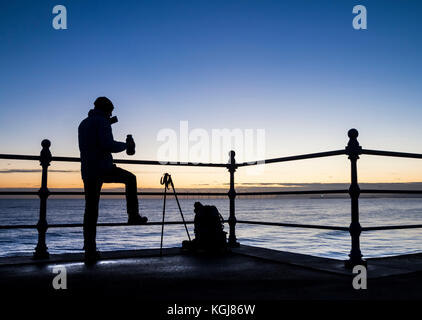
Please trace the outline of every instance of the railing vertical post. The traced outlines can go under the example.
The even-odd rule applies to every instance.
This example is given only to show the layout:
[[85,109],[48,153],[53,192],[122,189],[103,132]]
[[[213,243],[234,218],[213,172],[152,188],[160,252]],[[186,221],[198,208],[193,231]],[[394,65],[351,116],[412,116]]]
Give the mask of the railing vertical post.
[[47,199],[49,195],[49,191],[47,187],[47,178],[48,168],[50,164],[52,157],[50,150],[49,150],[51,143],[49,140],[46,139],[41,142],[42,148],[40,155],[40,164],[42,167],[42,174],[41,187],[38,192],[40,200],[40,212],[39,219],[37,224],[38,236],[38,243],[35,249],[34,255],[34,259],[45,259],[49,258],[49,254],[47,250],[46,241],[46,233],[48,226],[46,217],[47,205]]
[[351,250],[349,256],[349,260],[345,261],[345,266],[348,268],[352,268],[357,265],[366,265],[366,261],[362,259],[362,256],[360,248],[360,242],[361,226],[359,220],[359,203],[360,189],[358,184],[357,171],[357,161],[362,153],[362,149],[357,139],[358,135],[358,131],[355,129],[350,129],[348,132],[349,141],[346,147],[346,153],[349,157],[351,164],[351,184],[349,189],[349,193],[351,200],[351,223],[349,228],[349,232],[351,236]]
[[230,187],[228,195],[230,201],[230,205],[229,209],[230,213],[228,221],[230,229],[229,234],[229,238],[228,243],[230,247],[237,247],[240,245],[237,241],[235,229],[237,220],[235,214],[235,203],[236,193],[234,185],[234,174],[237,168],[235,160],[235,153],[232,149],[229,153],[230,158],[228,166],[228,170],[230,174]]

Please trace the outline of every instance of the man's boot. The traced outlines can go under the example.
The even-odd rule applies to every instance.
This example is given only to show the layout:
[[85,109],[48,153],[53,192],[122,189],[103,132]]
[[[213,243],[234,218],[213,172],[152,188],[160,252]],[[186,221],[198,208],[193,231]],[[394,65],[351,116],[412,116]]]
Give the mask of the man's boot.
[[137,225],[146,224],[148,220],[148,218],[144,216],[142,216],[138,214],[131,214],[130,216],[129,214],[128,223],[130,225]]

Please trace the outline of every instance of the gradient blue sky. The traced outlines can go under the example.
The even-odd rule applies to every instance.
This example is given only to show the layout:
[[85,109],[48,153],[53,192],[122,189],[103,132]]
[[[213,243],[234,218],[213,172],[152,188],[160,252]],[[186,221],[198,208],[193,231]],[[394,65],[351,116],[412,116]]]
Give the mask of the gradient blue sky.
[[[346,131],[355,126],[360,132],[360,143],[366,148],[422,152],[421,102],[422,68],[422,2],[405,0],[363,1],[264,1],[181,1],[26,1],[17,0],[0,2],[0,153],[39,154],[41,139],[51,139],[53,155],[78,156],[77,127],[86,114],[97,96],[106,95],[113,101],[120,121],[113,128],[116,139],[123,140],[127,133],[132,133],[137,141],[137,159],[154,159],[160,142],[156,140],[157,132],[163,128],[178,129],[180,120],[188,120],[190,128],[217,128],[266,129],[266,157],[271,157],[343,148],[347,142]],[[352,7],[358,4],[366,5],[368,12],[368,30],[358,32],[352,28]],[[58,4],[66,5],[68,12],[68,30],[57,31],[52,28],[52,7]],[[396,159],[394,165],[405,167],[404,176],[422,177],[422,163]],[[369,181],[387,181],[392,172],[387,166],[371,179],[371,167],[366,168]],[[319,181],[325,176],[299,176],[300,180]],[[344,180],[342,172],[336,179],[335,173],[331,182]],[[335,163],[326,162],[327,166],[337,168]],[[3,160],[2,169],[10,167]],[[287,180],[294,181],[291,172]]]

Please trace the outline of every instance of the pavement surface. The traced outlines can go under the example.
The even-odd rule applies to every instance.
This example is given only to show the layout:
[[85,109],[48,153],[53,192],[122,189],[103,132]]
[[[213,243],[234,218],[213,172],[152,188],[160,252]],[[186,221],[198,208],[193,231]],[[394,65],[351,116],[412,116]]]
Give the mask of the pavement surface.
[[[69,298],[85,300],[95,297],[133,299],[140,301],[259,301],[304,300],[422,300],[422,255],[414,255],[368,260],[368,278],[366,291],[353,289],[352,280],[356,275],[344,268],[342,261],[246,246],[243,246],[228,253],[219,255],[193,254],[183,253],[177,248],[166,249],[160,258],[158,250],[144,250],[103,253],[103,259],[93,266],[86,266],[81,260],[81,254],[71,254],[52,256],[49,260],[35,261],[28,257],[0,258],[0,288],[2,295],[12,299],[60,299]],[[57,267],[65,267],[67,290],[54,290],[52,281],[58,274]]]

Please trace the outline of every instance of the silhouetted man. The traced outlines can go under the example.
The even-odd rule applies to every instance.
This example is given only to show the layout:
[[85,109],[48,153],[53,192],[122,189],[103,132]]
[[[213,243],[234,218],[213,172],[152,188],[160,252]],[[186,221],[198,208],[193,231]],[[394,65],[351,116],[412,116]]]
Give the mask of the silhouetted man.
[[105,97],[100,97],[95,100],[94,104],[95,108],[90,110],[87,118],[80,123],[78,130],[80,155],[81,157],[81,173],[84,184],[85,196],[84,233],[84,241],[85,259],[88,261],[94,261],[99,259],[99,253],[96,249],[96,226],[98,218],[98,210],[101,188],[103,183],[124,183],[126,188],[126,195],[128,219],[128,224],[143,224],[147,222],[147,218],[139,215],[139,210],[137,194],[137,183],[135,175],[114,165],[111,153],[121,152],[129,148],[134,148],[134,142],[130,140],[125,143],[114,141],[111,126],[111,117],[114,107],[111,101]]

